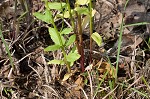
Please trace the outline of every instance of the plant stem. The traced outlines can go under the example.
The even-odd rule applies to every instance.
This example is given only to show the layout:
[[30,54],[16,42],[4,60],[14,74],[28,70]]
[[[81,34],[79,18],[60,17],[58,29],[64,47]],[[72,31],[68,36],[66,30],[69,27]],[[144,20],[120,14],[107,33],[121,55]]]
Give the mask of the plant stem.
[[74,21],[72,16],[71,11],[69,0],[66,0],[67,5],[70,17],[72,28],[76,27],[75,26]]
[[77,14],[78,20],[78,31],[79,37],[79,41],[80,55],[81,55],[80,59],[81,71],[84,72],[84,56],[83,43],[82,32],[82,28],[81,23],[82,25],[81,19],[81,15],[79,14]]
[[52,20],[52,23],[57,35],[60,42],[61,47],[62,45],[61,49],[63,53],[64,57],[64,60],[66,64],[68,72],[70,73],[71,72],[70,65],[67,61],[67,57],[66,59],[67,54],[66,54],[65,50],[61,37],[60,33],[59,33],[57,28],[54,22],[54,20]]
[[[83,45],[82,35],[82,31],[81,20],[81,15],[79,15],[79,17],[77,13],[78,18],[78,27],[79,31],[77,33],[74,20],[72,16],[70,5],[69,0],[66,0],[67,5],[70,17],[72,27],[75,34],[77,35],[75,43],[78,50],[78,52],[81,56],[80,60],[81,70],[83,73],[84,71],[84,53],[82,45]],[[79,42],[78,40],[79,38]]]
[[[67,62],[67,57],[66,59],[67,54],[66,54],[65,50],[62,39],[61,40],[61,36],[60,33],[59,33],[54,21],[54,18],[52,18],[52,24],[55,30],[60,43],[62,52],[63,52],[64,60],[64,61],[66,64],[67,69],[70,74],[71,70],[69,62]],[[48,6],[48,2],[46,1],[45,0],[46,8],[50,8]],[[50,13],[51,13],[51,12],[50,11]]]
[[118,47],[117,57],[116,66],[116,70],[115,81],[117,81],[118,68],[119,62],[119,60],[120,56],[119,58],[121,46],[122,39],[123,27],[124,22],[123,19],[123,14],[122,16],[122,22],[120,26],[120,34],[119,38]]
[[[78,35],[76,30],[75,23],[75,22],[72,15],[71,11],[70,4],[69,0],[66,0],[67,5],[70,17],[72,27],[75,34]],[[78,50],[78,53],[80,53],[79,42],[78,41],[78,37],[77,35],[75,43]]]
[[[124,19],[123,21],[124,14],[122,14],[122,18],[120,28],[120,34],[119,38],[118,47],[117,57],[116,66],[116,71],[115,80],[117,83],[117,78],[118,70],[119,60],[120,56],[119,58],[121,46],[122,37],[124,26]],[[130,0],[127,0],[125,5],[124,10],[125,10],[127,5],[129,1]]]
[[90,14],[90,55],[89,53],[90,57],[90,63],[92,63],[92,37],[91,36],[93,32],[93,24],[92,11],[92,0],[90,0],[89,6]]

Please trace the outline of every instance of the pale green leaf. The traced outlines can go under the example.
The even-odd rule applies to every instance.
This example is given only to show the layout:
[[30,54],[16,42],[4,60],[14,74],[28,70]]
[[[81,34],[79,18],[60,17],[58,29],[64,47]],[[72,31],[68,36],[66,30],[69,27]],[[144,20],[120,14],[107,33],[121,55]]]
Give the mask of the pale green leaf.
[[57,60],[56,59],[49,61],[48,64],[57,64],[64,65],[65,64],[63,60]]
[[49,24],[50,24],[52,20],[52,16],[51,12],[47,9],[45,10],[45,14],[43,14],[39,12],[37,12],[33,13],[34,16],[39,19]]
[[49,30],[48,28],[50,36],[53,41],[56,45],[60,45],[60,41],[56,32],[54,28],[49,27]]
[[78,52],[77,49],[76,45],[74,45],[71,50],[70,52],[73,53],[76,51],[76,54]]
[[47,47],[43,50],[46,51],[55,51],[61,48],[61,46],[59,45],[52,45]]
[[68,46],[72,44],[74,41],[75,43],[76,37],[76,35],[74,34],[70,36],[68,42],[67,40],[66,46]]
[[76,4],[81,5],[86,5],[91,1],[89,0],[76,0]]
[[70,66],[73,66],[74,64],[74,62],[70,62]]
[[[66,18],[70,18],[70,16],[69,11],[64,11],[63,15],[62,13],[56,15],[57,17]],[[76,11],[72,10],[71,11],[72,16],[75,16],[75,12]]]
[[88,8],[82,7],[76,7],[75,10],[76,11],[80,14],[89,15],[89,11]]
[[72,32],[74,30],[71,28],[66,28],[62,30],[61,34],[68,34]]
[[48,5],[50,9],[54,9],[59,10],[65,7],[66,3],[53,2],[48,2]]
[[71,17],[70,16],[69,11],[67,11],[64,13],[64,17],[62,14],[62,17],[67,18]]
[[102,44],[102,37],[96,32],[91,35],[91,36],[94,41],[99,45],[97,46],[101,46]]
[[66,75],[65,73],[63,80],[62,79],[63,82],[69,79],[72,75],[72,73],[67,73]]
[[64,45],[66,41],[64,37],[62,35],[61,38],[63,45]]
[[77,53],[75,52],[73,53],[69,53],[66,58],[67,58],[68,63],[69,62],[73,62],[79,59],[80,57],[81,56]]
[[[52,40],[56,45],[58,45],[62,46],[60,43],[60,41],[55,29],[50,27],[49,28],[49,33]],[[63,45],[65,44],[65,40],[63,36],[60,35]]]

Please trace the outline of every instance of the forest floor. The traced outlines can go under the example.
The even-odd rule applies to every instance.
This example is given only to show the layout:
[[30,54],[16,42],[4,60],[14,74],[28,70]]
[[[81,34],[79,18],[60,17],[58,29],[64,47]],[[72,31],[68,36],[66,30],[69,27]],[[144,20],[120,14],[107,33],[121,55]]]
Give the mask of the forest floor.
[[[66,66],[55,65],[46,63],[54,58],[61,58],[62,54],[60,50],[52,52],[45,52],[44,48],[54,43],[50,37],[46,23],[38,20],[33,15],[34,12],[43,11],[44,9],[44,3],[40,0],[0,0],[0,15],[1,23],[0,30],[1,28],[0,41],[0,99],[150,99],[150,24],[146,24],[150,22],[150,0],[131,0],[126,4],[126,0],[96,0],[93,4],[94,8],[96,12],[94,16],[94,30],[101,35],[102,39],[102,44],[99,48],[94,41],[92,47],[92,64],[89,65],[89,45],[90,39],[88,25],[83,31],[83,40],[85,63],[84,62],[85,71],[81,72],[79,61],[75,62],[71,69],[71,75],[67,73]],[[60,19],[54,23],[58,26],[56,27],[61,27],[62,23],[67,27],[69,27],[70,21],[66,19],[64,23]],[[118,48],[119,40],[121,40],[121,48],[118,56]],[[123,18],[124,26],[122,32],[121,30],[122,20]],[[117,78],[114,76],[115,72],[117,74]],[[70,5],[75,5],[72,1]],[[118,65],[117,72],[116,71],[116,66]],[[127,9],[124,9],[125,5]],[[122,40],[120,38],[121,34]],[[55,1],[57,0],[50,0]]]

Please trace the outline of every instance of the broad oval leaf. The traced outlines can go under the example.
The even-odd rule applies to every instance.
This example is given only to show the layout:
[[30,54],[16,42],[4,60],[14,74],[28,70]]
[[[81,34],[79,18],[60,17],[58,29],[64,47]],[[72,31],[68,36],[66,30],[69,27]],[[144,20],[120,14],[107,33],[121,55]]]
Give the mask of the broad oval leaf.
[[102,44],[102,37],[96,32],[91,35],[91,36],[94,41],[99,45],[97,46],[101,46]]
[[89,3],[91,1],[89,0],[76,0],[76,4],[81,5],[85,5]]
[[64,17],[62,13],[62,17],[67,18],[71,17],[70,16],[69,11],[67,11],[64,13]]
[[66,28],[62,30],[61,34],[68,34],[72,32],[74,30],[71,28]]
[[52,45],[47,47],[43,50],[46,51],[55,51],[61,48],[61,46],[59,45]]
[[53,2],[48,2],[48,5],[50,9],[54,9],[59,10],[65,7],[66,3]]
[[70,45],[74,42],[75,42],[76,38],[76,35],[74,34],[70,36],[68,42],[67,40],[66,47],[68,47]]
[[66,57],[68,62],[73,62],[79,59],[80,57],[81,56],[77,53],[75,52],[73,53],[69,53]]
[[55,64],[64,65],[66,63],[62,60],[58,60],[55,59],[50,61],[49,60],[48,64]]

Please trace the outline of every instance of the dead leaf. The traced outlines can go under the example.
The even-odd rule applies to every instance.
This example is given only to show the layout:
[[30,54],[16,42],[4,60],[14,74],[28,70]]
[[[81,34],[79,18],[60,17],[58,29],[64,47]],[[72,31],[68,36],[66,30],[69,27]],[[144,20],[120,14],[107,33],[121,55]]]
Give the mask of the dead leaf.
[[92,70],[93,64],[91,64],[84,69],[86,70]]
[[102,0],[103,2],[107,4],[110,8],[114,8],[114,4],[112,0],[111,2],[107,0]]
[[5,16],[11,13],[14,13],[14,7],[10,7],[10,1],[9,0],[5,1],[5,0],[4,1],[0,3],[0,16]]
[[[132,54],[132,52],[143,40],[139,35],[135,35],[130,33],[131,34],[124,34],[122,35],[121,48],[121,52],[126,51],[128,51],[128,48],[130,50],[128,54],[128,56],[131,52]],[[117,53],[117,51],[118,45],[119,39],[114,45],[112,49],[108,52],[110,55],[113,55]]]
[[76,87],[75,88],[76,91],[80,90],[80,87],[83,87],[83,77],[79,76],[77,80],[76,79],[75,84],[78,86]]
[[112,66],[107,62],[102,62],[102,63],[98,69],[99,73],[101,74],[100,79],[108,70],[108,76],[107,74],[108,77],[106,78],[113,78],[116,72],[115,68],[114,67],[110,67]]

